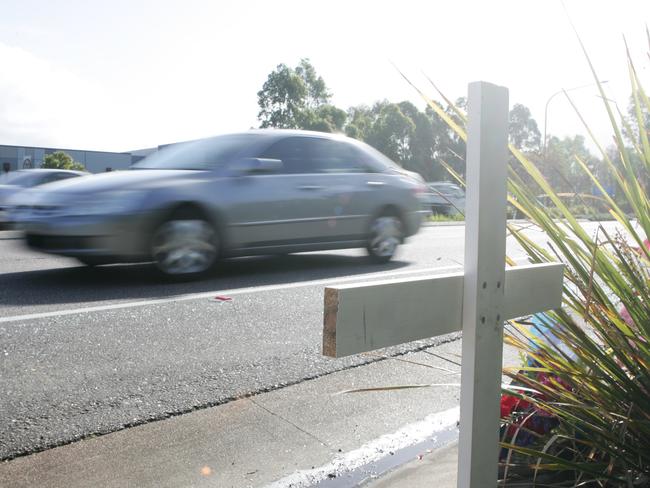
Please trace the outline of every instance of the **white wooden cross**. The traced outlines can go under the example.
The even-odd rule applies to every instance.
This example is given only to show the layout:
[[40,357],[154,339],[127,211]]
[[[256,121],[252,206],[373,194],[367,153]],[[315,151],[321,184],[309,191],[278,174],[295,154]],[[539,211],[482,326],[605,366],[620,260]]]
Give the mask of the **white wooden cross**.
[[498,469],[499,410],[502,370],[503,324],[506,320],[559,307],[561,303],[563,265],[556,263],[505,268],[508,107],[508,89],[483,82],[470,83],[468,102],[467,183],[464,273],[450,274],[325,288],[323,355],[340,357],[462,330],[461,402],[458,471],[458,488],[474,488],[496,486]]

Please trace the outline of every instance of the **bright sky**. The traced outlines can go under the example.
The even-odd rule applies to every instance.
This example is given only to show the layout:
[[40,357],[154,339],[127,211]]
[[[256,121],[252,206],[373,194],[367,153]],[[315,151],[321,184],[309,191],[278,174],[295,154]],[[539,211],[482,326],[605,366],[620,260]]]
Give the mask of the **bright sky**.
[[[465,94],[467,83],[481,79],[509,87],[511,102],[527,105],[543,131],[545,103],[555,91],[594,82],[560,0],[420,0],[235,1],[187,0],[0,0],[0,144],[123,151],[257,127],[257,95],[270,71],[281,62],[294,67],[302,56],[310,59],[334,95],[333,102],[342,108],[383,99],[398,102],[408,98],[424,109],[424,104],[391,65],[392,61],[432,96],[434,92],[420,73],[427,73],[452,99]],[[630,92],[623,39],[625,34],[647,90],[650,68],[645,30],[650,20],[650,0],[565,0],[566,8],[582,37],[609,95],[625,110]],[[600,100],[593,86],[569,92],[602,141],[610,140]],[[584,132],[563,94],[550,101],[547,121],[549,134],[568,135]]]

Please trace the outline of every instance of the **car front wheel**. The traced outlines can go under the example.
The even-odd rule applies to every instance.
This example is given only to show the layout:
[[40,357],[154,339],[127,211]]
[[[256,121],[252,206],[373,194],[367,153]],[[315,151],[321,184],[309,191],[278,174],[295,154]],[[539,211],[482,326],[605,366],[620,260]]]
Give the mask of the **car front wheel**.
[[219,243],[217,233],[212,225],[204,219],[199,217],[193,217],[183,218],[179,216],[171,218],[160,225],[154,232],[151,245],[151,254],[156,267],[166,276],[175,278],[196,277],[210,270],[215,263],[218,255]]
[[367,248],[369,255],[373,261],[380,263],[385,263],[391,260],[395,254],[398,247],[403,241],[402,221],[396,215],[383,215],[374,219],[370,227],[370,234],[368,239]]

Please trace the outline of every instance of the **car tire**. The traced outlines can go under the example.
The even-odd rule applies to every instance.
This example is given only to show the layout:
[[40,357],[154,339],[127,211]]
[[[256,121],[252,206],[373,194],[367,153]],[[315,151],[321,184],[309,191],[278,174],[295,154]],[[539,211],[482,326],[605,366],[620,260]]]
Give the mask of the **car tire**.
[[108,258],[93,256],[84,256],[82,257],[77,257],[77,260],[86,266],[90,267],[94,267],[107,264],[115,262]]
[[370,230],[366,247],[369,255],[372,261],[378,263],[388,263],[394,256],[398,247],[403,241],[404,237],[403,224],[399,216],[393,212],[384,212],[373,219],[370,226]]
[[213,268],[218,258],[220,241],[214,225],[200,212],[183,210],[174,213],[154,229],[151,240],[151,257],[157,269],[163,276],[173,279],[193,279],[203,275]]

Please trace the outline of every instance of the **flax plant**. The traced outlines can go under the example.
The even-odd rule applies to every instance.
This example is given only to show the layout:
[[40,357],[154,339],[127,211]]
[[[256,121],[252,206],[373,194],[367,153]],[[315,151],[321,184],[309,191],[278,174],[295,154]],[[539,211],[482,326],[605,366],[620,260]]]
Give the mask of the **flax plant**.
[[[529,156],[511,146],[512,159],[509,170],[509,201],[548,237],[546,245],[535,244],[523,228],[509,223],[508,229],[528,255],[531,263],[562,262],[566,265],[562,308],[546,314],[534,324],[525,320],[511,322],[506,329],[506,342],[519,348],[528,360],[527,365],[503,372],[512,379],[511,387],[504,387],[504,394],[515,396],[528,406],[527,417],[509,415],[504,418],[500,486],[650,487],[650,251],[646,240],[650,234],[650,145],[646,118],[650,110],[650,102],[626,48],[635,117],[627,120],[612,109],[586,50],[579,39],[600,94],[604,109],[609,117],[616,146],[615,157],[596,141],[587,123],[580,117],[598,149],[616,186],[616,198],[607,194],[605,186],[578,156],[575,161],[591,180],[608,212],[618,222],[620,230],[614,233],[600,225],[595,233],[588,233]],[[451,115],[439,104],[418,90],[432,108],[461,139],[466,140],[466,115],[454,107]],[[530,420],[535,414],[554,419],[553,427],[544,433],[530,428]],[[535,198],[541,193],[549,196],[554,206],[553,214]],[[638,139],[626,144],[624,134],[638,134]],[[531,441],[525,446],[519,441],[525,433]]]

